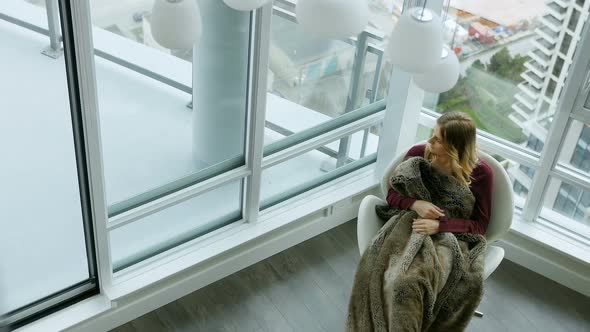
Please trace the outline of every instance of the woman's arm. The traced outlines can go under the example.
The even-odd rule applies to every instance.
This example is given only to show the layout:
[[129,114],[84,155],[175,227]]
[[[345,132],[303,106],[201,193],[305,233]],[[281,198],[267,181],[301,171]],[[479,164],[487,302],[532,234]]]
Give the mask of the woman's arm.
[[409,210],[416,200],[415,198],[407,197],[400,194],[395,191],[394,189],[390,188],[388,192],[387,198],[387,202],[390,207],[399,209],[404,210]]
[[484,235],[487,229],[490,220],[493,188],[493,172],[488,165],[483,164],[479,173],[474,176],[472,183],[471,189],[476,199],[473,212],[470,219],[453,218],[443,217],[439,218],[439,232],[468,233],[480,234]]

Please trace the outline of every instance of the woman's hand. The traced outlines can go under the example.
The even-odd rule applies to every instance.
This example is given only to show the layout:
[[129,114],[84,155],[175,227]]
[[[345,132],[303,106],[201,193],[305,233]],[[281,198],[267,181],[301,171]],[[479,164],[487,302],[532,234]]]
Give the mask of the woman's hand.
[[430,219],[437,219],[440,217],[444,216],[444,211],[435,205],[427,201],[420,200],[416,200],[410,208],[413,211],[417,212],[420,217]]
[[429,235],[437,234],[439,231],[439,222],[438,220],[430,219],[414,219],[414,221],[412,227],[414,231],[420,234]]

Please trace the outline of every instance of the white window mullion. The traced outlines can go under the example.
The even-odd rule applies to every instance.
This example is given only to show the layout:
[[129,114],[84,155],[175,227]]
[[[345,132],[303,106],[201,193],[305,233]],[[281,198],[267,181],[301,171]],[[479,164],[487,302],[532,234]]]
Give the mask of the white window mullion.
[[554,119],[548,134],[547,140],[541,154],[541,166],[536,171],[523,212],[523,219],[530,222],[535,220],[538,216],[542,207],[544,192],[549,183],[551,173],[558,159],[561,146],[563,142],[570,118],[573,109],[577,109],[585,100],[580,93],[587,77],[588,67],[590,60],[590,46],[589,29],[590,25],[587,25],[584,29],[580,43],[577,48],[576,54],[560,99]]
[[251,63],[250,67],[249,94],[250,98],[249,111],[248,136],[246,142],[246,165],[251,172],[249,177],[246,178],[244,191],[243,212],[245,220],[252,223],[257,222],[259,214],[263,149],[264,149],[264,137],[266,114],[267,81],[271,27],[271,19],[273,11],[272,2],[254,11],[254,29],[253,33],[250,54]]
[[70,1],[75,45],[75,53],[79,83],[80,100],[87,156],[88,174],[90,185],[90,196],[92,207],[95,244],[99,277],[101,292],[105,292],[112,284],[113,273],[109,237],[107,229],[108,218],[107,211],[101,141],[101,136],[98,103],[96,75],[94,57],[94,49],[90,8],[89,1]]

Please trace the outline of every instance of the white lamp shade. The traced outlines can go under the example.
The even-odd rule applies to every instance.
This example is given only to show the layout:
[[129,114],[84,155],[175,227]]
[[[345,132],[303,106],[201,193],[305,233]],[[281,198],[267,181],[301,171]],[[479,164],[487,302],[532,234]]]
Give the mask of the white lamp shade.
[[191,49],[196,42],[197,44],[202,32],[202,23],[199,9],[195,0],[156,0],[152,11],[151,20],[151,29],[152,35],[156,42],[162,46],[171,49]]
[[297,20],[304,30],[321,38],[332,38],[336,39],[349,37],[358,34],[364,30],[368,23],[369,16],[369,12],[367,0],[297,0],[296,13]]
[[251,11],[260,7],[264,5],[270,1],[271,0],[223,0],[225,4],[233,9],[241,11]]
[[425,91],[436,93],[440,93],[445,92],[453,88],[456,84],[459,77],[460,67],[459,62],[455,53],[447,49],[448,55],[445,57],[429,71],[424,73],[413,75],[414,82]]
[[421,21],[415,18],[412,14],[417,12],[421,12],[422,8],[415,7],[405,11],[394,28],[391,34],[388,46],[388,53],[393,63],[405,71],[412,73],[420,73],[425,72],[439,62],[443,43],[442,38],[441,20],[438,16],[430,11],[427,12],[432,18],[427,21]]

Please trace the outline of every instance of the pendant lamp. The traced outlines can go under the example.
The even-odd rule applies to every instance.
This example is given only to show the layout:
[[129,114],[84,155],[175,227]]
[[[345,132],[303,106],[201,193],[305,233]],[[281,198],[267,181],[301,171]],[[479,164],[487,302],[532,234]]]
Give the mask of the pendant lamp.
[[421,74],[415,74],[413,77],[416,84],[421,88],[426,91],[437,93],[445,92],[453,88],[457,83],[459,76],[460,66],[456,54],[445,47],[442,51],[440,62],[429,71]]
[[346,38],[358,34],[364,30],[368,23],[369,16],[369,12],[367,0],[297,0],[296,13],[297,20],[304,30],[320,38],[330,38],[335,39]]
[[271,0],[223,0],[225,4],[233,9],[241,11],[250,11],[258,8],[264,5],[270,1]]
[[394,28],[391,34],[388,46],[388,52],[392,62],[403,70],[410,73],[422,73],[428,71],[439,62],[443,44],[442,37],[441,21],[438,15],[426,8],[422,7],[414,7],[405,11]]
[[152,35],[156,42],[162,46],[171,49],[192,49],[194,44],[199,40],[202,30],[202,23],[199,9],[195,0],[156,0],[153,8],[150,22]]

